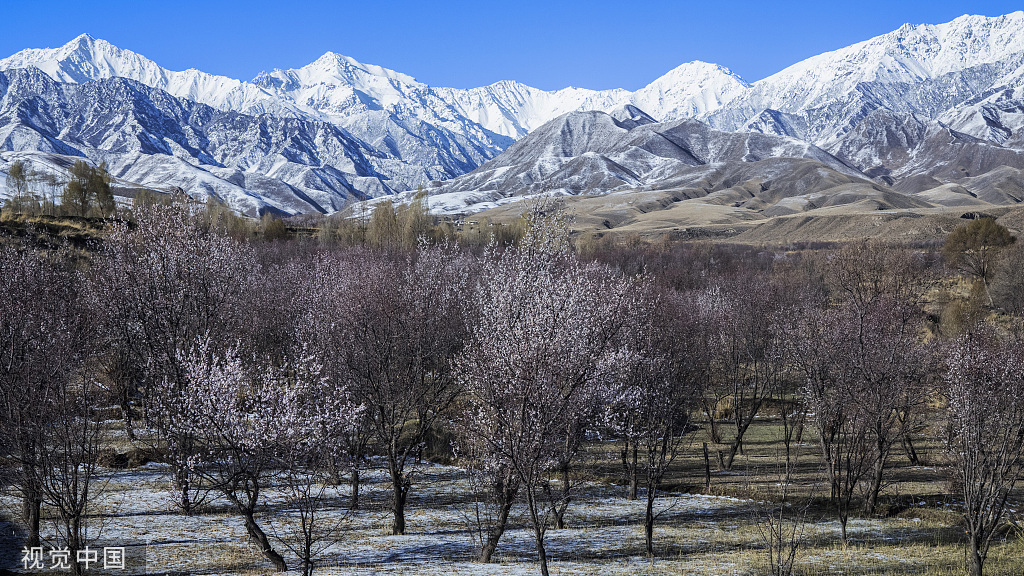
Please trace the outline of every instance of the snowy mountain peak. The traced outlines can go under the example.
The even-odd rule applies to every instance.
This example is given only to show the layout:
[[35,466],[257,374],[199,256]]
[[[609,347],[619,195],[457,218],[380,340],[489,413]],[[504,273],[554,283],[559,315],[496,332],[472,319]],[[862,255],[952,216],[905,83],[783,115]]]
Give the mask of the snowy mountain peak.
[[749,88],[748,84],[726,67],[717,64],[695,61],[680,65],[631,95],[630,102],[642,109],[647,110],[662,121],[686,117],[695,117],[710,113],[742,94]]
[[728,68],[719,64],[710,63],[702,61],[691,61],[678,66],[656,80],[651,84],[664,83],[672,81],[697,82],[715,80],[733,79],[736,83],[746,86],[747,84],[743,79]]
[[[756,82],[718,110],[702,116],[720,129],[741,129],[753,119],[769,114],[782,133],[796,135],[827,147],[872,110],[881,107],[904,113],[916,113],[933,118],[991,88],[998,79],[1024,65],[1024,11],[999,17],[963,16],[944,24],[905,25],[896,30],[856,44],[812,57]],[[646,111],[653,108],[640,104]]]
[[357,81],[368,76],[386,78],[410,85],[421,85],[412,76],[376,65],[362,63],[351,57],[332,52],[327,52],[312,63],[299,69],[282,71],[280,72],[293,72],[307,80],[320,79],[324,81],[330,80]]
[[[553,138],[560,154],[594,138],[652,124],[699,119],[720,130],[780,134],[833,151],[858,150],[847,155],[875,175],[903,169],[868,146],[855,147],[851,142],[870,141],[892,124],[910,141],[921,141],[904,118],[921,118],[923,122],[942,122],[959,132],[1011,146],[1024,141],[1024,10],[996,18],[966,15],[944,24],[906,25],[881,36],[805,60],[751,85],[720,64],[697,61],[681,64],[637,91],[569,88],[544,91],[509,79],[470,89],[431,87],[409,75],[330,51],[304,67],[261,72],[250,83],[195,70],[171,71],[136,53],[83,33],[60,48],[28,49],[0,61],[0,70],[36,68],[17,78],[48,76],[76,98],[97,98],[102,105],[123,83],[107,79],[125,77],[180,99],[255,118],[289,119],[282,123],[281,142],[328,142],[333,149],[275,147],[257,137],[261,149],[233,164],[225,158],[193,154],[196,142],[163,134],[169,127],[138,123],[153,134],[142,149],[198,161],[278,179],[280,161],[323,169],[328,158],[347,158],[344,180],[329,186],[332,190],[371,196],[465,174],[504,151],[518,153],[509,145],[562,116],[573,138]],[[60,130],[40,136],[33,131],[34,119],[15,126],[3,142],[38,144],[2,144],[11,149],[28,146],[52,151],[67,148]],[[104,143],[94,142],[93,155],[112,154]],[[166,144],[168,138],[187,150],[183,157]],[[118,126],[109,130],[113,141],[127,133]],[[301,133],[286,134],[296,119],[302,123]],[[294,174],[279,181],[299,185],[296,166]],[[226,128],[213,133],[235,134]]]
[[[88,33],[83,33],[61,48],[65,49],[76,46],[81,47],[89,47],[96,43],[96,39]],[[104,40],[103,44],[107,44]]]
[[1005,16],[991,17],[966,15],[944,24],[905,25],[894,31],[853,45],[807,59],[755,84],[777,84],[784,81],[799,82],[809,91],[828,82],[838,82],[846,91],[863,81],[915,82],[976,66],[1003,61],[1024,51],[1024,12],[1017,12]]
[[121,49],[101,39],[96,39],[88,34],[82,34],[59,48],[26,49],[0,61],[0,69],[36,67],[42,70],[53,79],[62,82],[80,83],[92,80],[119,76],[130,77],[161,75],[162,69],[151,61],[131,51]]

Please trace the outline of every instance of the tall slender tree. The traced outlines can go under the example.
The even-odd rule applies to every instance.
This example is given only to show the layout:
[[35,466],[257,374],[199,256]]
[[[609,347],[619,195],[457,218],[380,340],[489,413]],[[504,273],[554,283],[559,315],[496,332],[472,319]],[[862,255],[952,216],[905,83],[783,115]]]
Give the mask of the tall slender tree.
[[392,485],[393,534],[404,534],[406,530],[405,507],[413,482],[409,467],[410,461],[417,457],[433,426],[444,417],[459,394],[460,389],[453,370],[453,361],[463,346],[469,326],[464,298],[468,290],[468,261],[452,248],[431,248],[423,244],[411,257],[365,253],[349,269],[349,281],[343,288],[344,303],[329,319],[339,332],[337,356],[356,400],[366,407],[366,417],[374,442],[384,454]]
[[[90,474],[73,466],[69,476],[60,476],[70,464],[58,470],[55,464],[60,453],[71,458],[94,445],[73,444],[78,439],[94,439],[95,428],[88,417],[81,416],[80,391],[84,389],[79,376],[91,348],[94,324],[90,318],[72,256],[64,251],[47,256],[33,252],[27,247],[0,246],[0,421],[4,433],[0,435],[0,452],[17,462],[15,485],[22,500],[22,517],[27,529],[29,546],[39,545],[41,509],[49,487],[62,488],[60,482],[69,478],[87,483]],[[72,496],[86,498],[83,493],[72,490]],[[51,480],[50,473],[57,473],[59,477]],[[48,450],[55,450],[48,460]]]
[[[479,467],[489,473],[499,498],[499,521],[506,520],[511,501],[520,490],[525,495],[542,575],[548,576],[547,555],[544,544],[549,512],[541,503],[543,485],[550,471],[563,459],[566,429],[582,435],[588,428],[580,418],[589,411],[590,397],[610,391],[624,319],[634,292],[632,282],[618,277],[604,266],[582,264],[567,251],[568,243],[557,222],[535,221],[524,239],[524,247],[494,256],[483,272],[475,298],[481,316],[460,365],[467,392],[462,441],[474,446],[472,453],[483,460]],[[491,528],[480,559],[488,561],[505,529],[501,523]]]
[[1011,492],[1024,477],[1024,351],[1018,343],[1001,342],[990,330],[962,336],[951,343],[948,350],[948,368],[943,378],[948,401],[949,429],[946,438],[946,451],[949,461],[948,472],[961,502],[966,536],[966,566],[972,576],[982,576],[992,539],[1004,517]]
[[655,502],[669,468],[688,446],[696,429],[691,419],[698,408],[710,367],[712,331],[706,317],[702,317],[692,296],[647,287],[634,310],[629,327],[628,348],[620,363],[622,382],[616,393],[616,400],[608,405],[611,428],[633,451],[630,474],[642,477],[646,493],[644,522],[646,551],[650,555],[654,554]]

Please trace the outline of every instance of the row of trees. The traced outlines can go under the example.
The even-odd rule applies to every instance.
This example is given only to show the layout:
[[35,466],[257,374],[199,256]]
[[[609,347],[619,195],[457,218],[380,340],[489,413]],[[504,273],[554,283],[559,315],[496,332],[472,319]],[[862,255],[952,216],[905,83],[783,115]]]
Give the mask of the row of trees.
[[11,197],[4,205],[4,210],[13,213],[82,216],[110,216],[115,213],[116,205],[110,184],[111,179],[104,162],[94,167],[79,159],[68,170],[65,179],[52,172],[38,172],[29,168],[23,160],[12,163],[7,172],[6,187]]
[[[972,562],[978,573],[1022,465],[1021,368],[1009,360],[985,369],[990,358],[1020,358],[1021,345],[1007,335],[974,327],[958,338],[926,343],[921,335],[926,321],[919,300],[928,280],[929,264],[920,254],[876,244],[859,244],[807,259],[764,254],[737,261],[712,248],[702,257],[649,275],[644,259],[620,258],[616,265],[583,260],[574,255],[564,220],[533,215],[517,247],[493,246],[482,255],[422,242],[413,250],[355,248],[312,252],[297,244],[250,244],[230,238],[207,216],[181,206],[140,205],[133,225],[116,225],[98,253],[83,261],[68,253],[37,253],[20,246],[1,251],[0,383],[7,481],[21,493],[29,545],[39,542],[41,507],[51,507],[61,520],[61,542],[76,550],[88,541],[88,508],[102,437],[98,409],[118,405],[129,438],[148,445],[170,465],[180,512],[194,514],[212,491],[232,504],[265,557],[280,571],[287,567],[274,542],[289,548],[309,574],[319,550],[339,537],[337,522],[328,521],[326,485],[349,481],[352,507],[359,506],[360,473],[370,455],[380,455],[391,481],[392,531],[406,532],[406,506],[417,483],[412,462],[426,454],[458,458],[479,492],[479,560],[489,562],[498,548],[513,507],[524,502],[533,529],[541,572],[547,574],[546,531],[563,528],[583,464],[579,455],[588,439],[600,437],[620,445],[628,498],[644,487],[646,549],[654,554],[655,501],[668,471],[703,424],[719,449],[719,467],[731,469],[753,422],[773,415],[782,427],[787,459],[806,422],[815,431],[832,503],[843,528],[856,505],[873,514],[889,477],[894,448],[901,445],[912,460],[929,401],[948,404],[948,456],[964,498]],[[270,485],[284,486],[298,526],[272,539],[258,512]]]

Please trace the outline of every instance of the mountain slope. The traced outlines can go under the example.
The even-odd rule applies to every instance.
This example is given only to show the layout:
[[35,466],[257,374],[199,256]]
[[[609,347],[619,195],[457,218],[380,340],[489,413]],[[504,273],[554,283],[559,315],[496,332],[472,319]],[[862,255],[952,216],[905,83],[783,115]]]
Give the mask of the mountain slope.
[[197,196],[209,195],[222,199],[244,212],[257,213],[268,207],[289,213],[336,210],[352,200],[391,192],[373,166],[379,153],[329,123],[266,115],[255,116],[223,111],[174,96],[128,79],[116,78],[77,84],[57,83],[36,68],[0,71],[0,148],[27,150],[88,158],[95,163],[106,161],[113,176],[166,189],[177,186]]
[[[599,194],[628,190],[676,189],[691,190],[690,198],[757,181],[757,196],[769,205],[786,196],[847,184],[872,185],[867,177],[826,152],[797,139],[766,134],[721,132],[691,118],[663,123],[633,120],[642,114],[635,108],[610,114],[595,111],[570,113],[544,124],[475,171],[429,189],[433,204],[446,211],[476,211],[521,196]],[[768,195],[772,180],[793,180],[788,185],[777,184]],[[818,173],[797,168],[806,164],[820,168]],[[829,179],[826,187],[819,179]]]
[[831,52],[807,59],[755,83],[741,95],[707,116],[712,125],[729,130],[740,129],[767,109],[802,118],[803,124],[792,123],[800,136],[826,146],[872,108],[883,107],[898,113],[917,113],[932,118],[985,91],[1005,75],[1021,67],[1024,60],[1024,11],[1000,17],[964,16],[946,24],[905,26],[893,32]]
[[[169,71],[140,55],[83,34],[61,48],[25,50],[0,61],[0,70],[36,67],[58,82],[79,83],[116,77],[128,78],[178,97],[209,105],[220,110],[255,115],[266,114],[332,123],[385,152],[390,158],[376,166],[392,188],[402,191],[435,179],[446,179],[472,169],[511,143],[510,139],[491,133],[445,109],[444,103],[436,98],[421,99],[418,95],[429,90],[408,76],[330,53],[298,70],[278,70],[262,76],[257,84],[211,75],[195,70]],[[403,99],[394,96],[400,93],[413,95]]]

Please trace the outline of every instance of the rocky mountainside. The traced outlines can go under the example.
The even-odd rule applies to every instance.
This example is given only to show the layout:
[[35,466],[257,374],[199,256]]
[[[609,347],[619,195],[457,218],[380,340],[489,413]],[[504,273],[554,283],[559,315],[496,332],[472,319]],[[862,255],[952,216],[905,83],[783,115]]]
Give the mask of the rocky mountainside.
[[42,152],[28,161],[45,165],[66,165],[77,157],[107,163],[111,174],[123,181],[159,183],[161,189],[180,188],[196,195],[213,196],[246,213],[256,214],[270,209],[288,213],[337,210],[351,200],[392,193],[373,164],[379,153],[330,123],[263,114],[256,116],[221,110],[176,97],[132,80],[116,77],[79,84],[58,83],[35,68],[0,71],[0,149]]
[[659,190],[678,190],[689,198],[703,197],[738,187],[750,194],[717,194],[714,202],[730,196],[730,203],[760,210],[791,197],[853,184],[875,192],[890,192],[857,169],[825,151],[797,138],[759,133],[720,131],[692,118],[658,124],[634,106],[607,113],[594,111],[569,113],[543,125],[476,170],[468,174],[430,188],[431,206],[436,210],[455,213],[489,208],[517,198]]
[[[719,129],[756,131],[802,138],[846,160],[872,176],[903,177],[923,172],[945,178],[975,174],[1006,162],[1017,166],[1017,154],[999,148],[1020,149],[1024,122],[1024,11],[999,17],[964,16],[943,25],[906,25],[893,32],[832,52],[810,58],[751,85],[745,92],[702,118]],[[942,151],[945,141],[952,144],[952,154]]]

